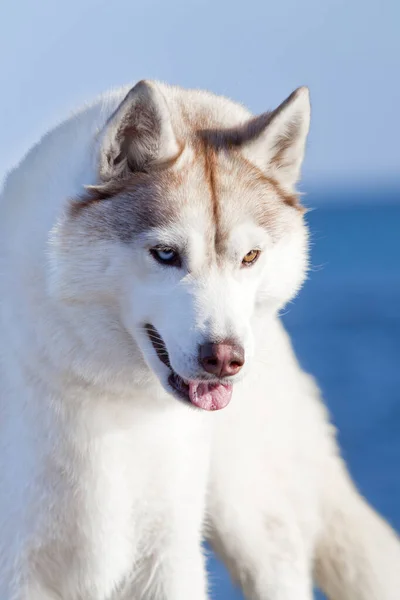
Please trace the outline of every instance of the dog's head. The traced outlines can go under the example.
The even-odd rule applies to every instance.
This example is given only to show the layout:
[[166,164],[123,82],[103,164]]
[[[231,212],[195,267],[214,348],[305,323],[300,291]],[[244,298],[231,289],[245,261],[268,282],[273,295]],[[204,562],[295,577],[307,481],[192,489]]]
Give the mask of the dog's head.
[[294,296],[304,280],[307,263],[307,232],[294,187],[299,176],[309,124],[309,97],[307,88],[300,88],[273,112],[253,117],[242,107],[227,100],[201,92],[189,92],[151,82],[140,82],[130,92],[108,122],[101,136],[97,184],[88,188],[86,196],[71,203],[58,229],[60,279],[70,298],[90,303],[88,309],[99,303],[112,314],[113,322],[120,321],[138,345],[148,366],[171,394],[208,410],[222,408],[230,401],[233,383],[249,369],[257,349],[255,331],[257,314],[272,315]]

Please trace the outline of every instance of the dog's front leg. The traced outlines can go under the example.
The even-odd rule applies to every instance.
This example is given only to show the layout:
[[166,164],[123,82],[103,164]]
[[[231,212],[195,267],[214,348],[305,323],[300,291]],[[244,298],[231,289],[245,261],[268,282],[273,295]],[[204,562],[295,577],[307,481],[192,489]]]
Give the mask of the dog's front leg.
[[156,570],[157,574],[155,579],[152,598],[157,598],[157,600],[208,600],[206,571],[204,558],[200,544],[196,545],[174,544],[167,551],[162,560],[162,562]]
[[229,569],[233,579],[239,584],[247,600],[313,600],[313,589],[311,571],[311,562],[296,523],[278,513],[257,512],[254,506],[242,506],[236,511],[229,502],[224,505],[219,504],[220,510],[214,512],[209,533],[209,541]]

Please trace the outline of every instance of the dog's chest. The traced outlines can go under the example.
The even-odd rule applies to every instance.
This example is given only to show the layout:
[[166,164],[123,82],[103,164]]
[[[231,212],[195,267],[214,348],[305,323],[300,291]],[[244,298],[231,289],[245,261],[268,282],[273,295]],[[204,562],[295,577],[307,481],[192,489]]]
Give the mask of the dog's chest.
[[82,562],[93,564],[92,580],[101,581],[102,594],[108,594],[113,588],[126,585],[145,586],[152,564],[182,536],[181,528],[191,529],[195,537],[201,529],[204,512],[209,450],[209,432],[198,415],[191,411],[172,412],[160,415],[142,416],[126,427],[103,436],[93,447],[89,462],[82,465],[80,505],[73,501],[69,509],[77,514],[71,514],[71,523],[80,523],[79,531],[70,531],[66,539],[86,538],[81,546],[87,548],[90,556],[82,556]]

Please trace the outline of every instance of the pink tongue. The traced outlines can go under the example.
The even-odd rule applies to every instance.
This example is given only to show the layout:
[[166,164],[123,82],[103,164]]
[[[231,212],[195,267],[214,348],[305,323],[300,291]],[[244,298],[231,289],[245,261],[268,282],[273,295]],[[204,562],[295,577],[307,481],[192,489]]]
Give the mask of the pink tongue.
[[194,382],[189,382],[189,393],[190,401],[196,406],[208,411],[219,410],[227,406],[232,396],[232,385],[217,383],[209,383],[192,381]]

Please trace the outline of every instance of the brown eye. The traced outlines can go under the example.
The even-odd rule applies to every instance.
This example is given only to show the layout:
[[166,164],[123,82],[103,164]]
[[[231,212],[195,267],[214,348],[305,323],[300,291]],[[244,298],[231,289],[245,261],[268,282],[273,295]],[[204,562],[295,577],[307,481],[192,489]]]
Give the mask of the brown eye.
[[250,266],[256,262],[260,254],[260,250],[253,249],[245,255],[242,261],[242,265],[246,266]]

